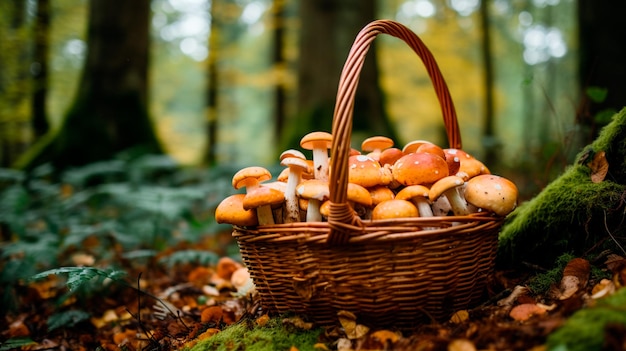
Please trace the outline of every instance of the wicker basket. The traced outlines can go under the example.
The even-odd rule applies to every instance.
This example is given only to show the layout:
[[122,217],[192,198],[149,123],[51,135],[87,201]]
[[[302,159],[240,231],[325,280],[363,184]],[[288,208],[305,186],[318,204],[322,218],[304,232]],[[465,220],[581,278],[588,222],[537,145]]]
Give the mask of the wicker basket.
[[461,148],[461,141],[455,110],[445,82],[432,55],[417,36],[401,24],[386,20],[379,20],[369,24],[358,34],[344,66],[339,85],[333,123],[331,157],[330,194],[331,208],[328,222],[278,224],[251,228],[234,227],[233,235],[237,240],[244,263],[248,267],[261,299],[262,307],[268,312],[293,312],[307,316],[319,325],[332,325],[338,322],[337,312],[342,310],[354,313],[360,323],[372,326],[406,329],[423,322],[448,318],[454,311],[470,307],[483,297],[488,276],[492,274],[498,234],[502,219],[486,214],[426,218],[422,217],[387,220],[362,220],[354,214],[346,200],[353,103],[359,74],[370,45],[377,35],[382,33],[401,38],[419,55],[427,69],[440,102],[450,147]]

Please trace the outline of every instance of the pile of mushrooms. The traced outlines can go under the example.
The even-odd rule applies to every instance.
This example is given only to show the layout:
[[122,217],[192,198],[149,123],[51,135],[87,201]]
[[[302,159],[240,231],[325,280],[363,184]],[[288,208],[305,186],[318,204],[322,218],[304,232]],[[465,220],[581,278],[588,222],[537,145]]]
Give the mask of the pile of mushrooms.
[[[444,149],[429,141],[417,140],[408,143],[401,149],[395,147],[392,139],[382,136],[373,136],[363,141],[360,151],[353,149],[349,158],[347,200],[357,215],[364,220],[372,220],[404,217],[463,216],[478,212],[504,217],[517,206],[518,190],[514,183],[503,177],[492,174],[482,162],[460,149]],[[301,151],[293,149],[282,152],[279,163],[286,168],[274,179],[267,169],[257,166],[243,168],[233,176],[232,184],[235,189],[245,189],[245,193],[234,194],[226,198],[218,205],[215,214],[217,223],[226,223],[242,227],[300,222],[324,222],[328,216],[329,180],[329,152],[333,136],[326,132],[312,132],[302,137],[300,145],[303,149],[312,151],[312,160],[308,160]]]

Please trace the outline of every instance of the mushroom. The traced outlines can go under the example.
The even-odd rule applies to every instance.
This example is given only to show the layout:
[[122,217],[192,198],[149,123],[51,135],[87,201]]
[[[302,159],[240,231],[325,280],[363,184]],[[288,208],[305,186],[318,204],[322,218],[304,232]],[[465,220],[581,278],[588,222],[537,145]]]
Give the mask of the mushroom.
[[405,186],[423,184],[431,184],[448,175],[448,165],[444,159],[435,155],[427,153],[410,153],[397,160],[391,168],[394,180]]
[[415,152],[418,153],[423,152],[428,153],[439,156],[440,157],[444,159],[446,159],[445,154],[442,148],[439,146],[435,144],[431,143],[424,143],[419,146]]
[[301,147],[307,150],[312,150],[314,166],[315,179],[327,181],[329,176],[328,151],[331,147],[332,143],[332,134],[325,132],[311,132],[303,137],[300,142]]
[[281,191],[271,187],[259,186],[251,190],[248,190],[243,200],[243,207],[245,210],[256,208],[259,222],[259,225],[271,225],[275,224],[274,217],[273,219],[272,205],[282,204],[285,200],[284,193]]
[[298,222],[300,217],[300,213],[296,191],[296,187],[302,180],[302,173],[310,172],[311,170],[306,160],[296,157],[286,157],[281,160],[280,165],[288,167],[289,171],[287,182],[287,186],[285,190],[285,210],[283,213],[283,222],[286,223]]
[[503,217],[515,209],[517,204],[518,190],[515,184],[509,180],[500,176],[489,174],[484,174],[475,176],[466,182],[464,194],[467,202],[477,207],[494,213],[499,216]]
[[418,217],[418,209],[410,201],[394,199],[390,200],[384,201],[375,206],[372,212],[372,220],[397,218]]
[[450,204],[452,212],[458,216],[468,215],[471,212],[468,207],[465,199],[461,195],[458,190],[464,183],[463,178],[454,175],[442,178],[432,185],[429,191],[429,197],[431,201],[435,201],[441,196],[445,196]]
[[393,146],[394,143],[392,139],[384,136],[374,136],[366,139],[362,142],[361,147],[362,151],[368,152],[367,156],[368,156],[377,161],[379,160],[379,157],[382,151]]
[[372,187],[378,185],[387,185],[392,181],[393,177],[389,169],[380,166],[379,162],[365,155],[356,155],[354,156],[350,156],[348,160],[348,182],[358,184],[364,187]]
[[459,150],[454,148],[446,148],[448,149],[443,149],[446,161],[448,165],[450,175],[456,175],[460,167],[460,163]]
[[489,169],[480,161],[468,153],[460,149],[451,148],[449,149],[444,149],[447,161],[450,167],[450,172],[449,174],[458,176],[462,178],[466,181],[475,176],[481,174],[490,174]]
[[429,190],[426,186],[420,185],[412,185],[403,188],[396,194],[395,198],[398,199],[405,200],[413,202],[418,209],[419,215],[421,217],[433,217],[433,212],[430,206],[429,199]]
[[364,187],[360,185],[353,183],[347,183],[347,200],[359,217],[364,218],[368,217],[372,204],[372,198],[369,191]]
[[329,197],[329,189],[328,182],[317,179],[310,180],[305,180],[298,185],[296,189],[297,194],[303,199],[308,200],[306,215],[306,222],[318,222],[323,220],[320,211],[321,203]]
[[390,200],[395,198],[395,195],[393,191],[386,186],[380,185],[379,186],[375,186],[368,189],[370,193],[370,195],[372,199],[372,205],[374,206],[383,201]]
[[403,153],[406,154],[415,153],[420,146],[424,144],[433,144],[432,142],[424,140],[414,140],[404,145],[406,146],[402,148]]
[[383,166],[388,165],[390,166],[394,164],[398,159],[405,155],[399,148],[395,148],[394,147],[383,150],[381,153],[378,160],[382,167]]
[[217,207],[215,211],[215,218],[217,223],[225,223],[238,226],[254,226],[258,225],[258,218],[255,210],[245,210],[243,207],[243,200],[246,194],[234,194],[223,199]]
[[[242,169],[235,173],[232,179],[232,186],[236,189],[246,188],[246,194],[254,191],[259,187],[261,182],[271,179],[271,173],[265,168],[258,166],[250,166]],[[259,224],[263,225],[266,224],[273,224],[274,222],[272,216],[271,207],[261,208],[257,210],[257,215],[259,218]],[[250,206],[246,209],[252,208]],[[267,216],[269,211],[269,217]]]

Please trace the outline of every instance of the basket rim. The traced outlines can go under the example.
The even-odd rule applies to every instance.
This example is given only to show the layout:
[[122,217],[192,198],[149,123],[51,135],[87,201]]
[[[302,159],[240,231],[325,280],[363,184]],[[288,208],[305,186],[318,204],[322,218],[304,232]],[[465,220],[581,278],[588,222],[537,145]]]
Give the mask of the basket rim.
[[[430,239],[434,237],[440,237],[471,234],[478,231],[497,229],[504,219],[503,217],[489,216],[482,213],[476,213],[464,216],[413,217],[378,220],[363,220],[357,228],[347,224],[343,230],[350,233],[347,242],[343,245],[356,244],[379,244],[383,242],[399,242]],[[293,241],[326,244],[333,225],[328,222],[295,222],[252,227],[233,226],[233,236],[240,240],[242,235],[251,235],[244,240],[248,242],[258,242],[269,241],[277,243]]]

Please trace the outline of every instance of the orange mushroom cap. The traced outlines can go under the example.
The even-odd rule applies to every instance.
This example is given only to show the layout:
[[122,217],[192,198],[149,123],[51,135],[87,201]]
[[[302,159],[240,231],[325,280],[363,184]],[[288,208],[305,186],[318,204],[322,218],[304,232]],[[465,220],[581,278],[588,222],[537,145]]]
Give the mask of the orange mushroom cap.
[[448,166],[445,160],[438,156],[427,153],[410,153],[397,160],[391,168],[394,179],[401,184],[406,186],[410,185],[427,184],[431,184],[448,175]]
[[243,208],[243,200],[246,194],[234,194],[223,199],[217,207],[215,211],[215,218],[217,223],[226,223],[239,226],[254,226],[258,225],[258,218],[255,210],[247,210]]

